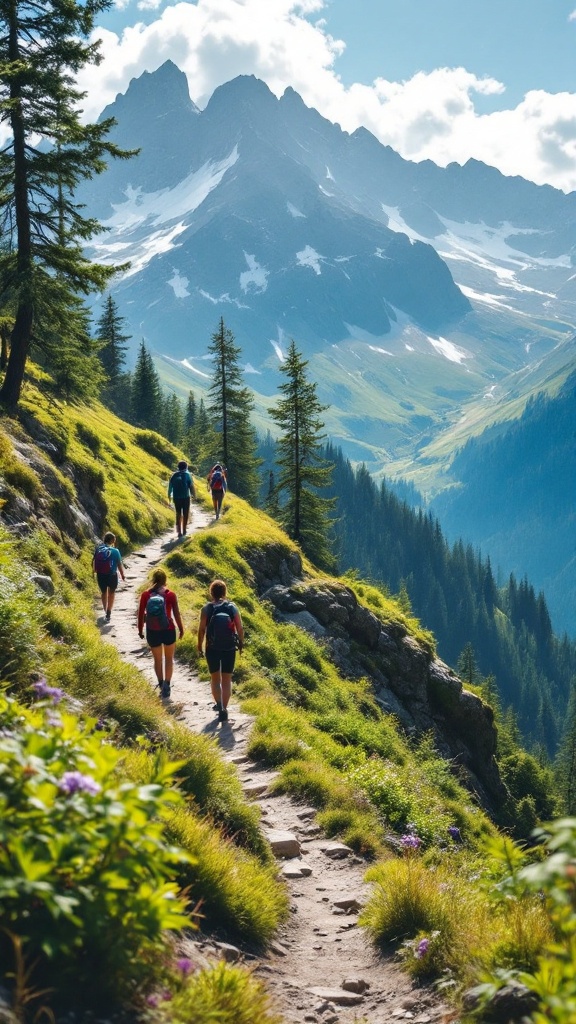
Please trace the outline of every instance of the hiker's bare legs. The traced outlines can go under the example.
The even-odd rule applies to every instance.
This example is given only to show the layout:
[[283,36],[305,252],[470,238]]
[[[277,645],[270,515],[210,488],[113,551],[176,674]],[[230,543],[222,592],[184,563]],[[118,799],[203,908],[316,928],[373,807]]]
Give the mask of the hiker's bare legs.
[[222,694],[221,693],[221,681],[222,679],[220,671],[211,674],[211,690],[213,699],[215,703],[221,703]]
[[160,683],[164,680],[163,671],[163,647],[161,643],[159,646],[151,648],[154,662],[154,669],[158,682]]
[[164,645],[164,674],[162,678],[167,682],[170,683],[173,675],[173,669],[175,645],[175,644]]
[[109,590],[107,589],[101,592],[101,600],[103,609],[106,614],[108,606],[108,598]]
[[114,605],[115,595],[115,591],[110,589],[106,592],[107,594],[107,606],[106,610],[110,613]]
[[223,708],[227,708],[231,695],[232,673],[224,673],[219,671],[211,674],[211,692],[215,703],[220,703]]
[[231,695],[232,677],[232,673],[221,673],[221,700],[222,706],[225,710],[228,705]]

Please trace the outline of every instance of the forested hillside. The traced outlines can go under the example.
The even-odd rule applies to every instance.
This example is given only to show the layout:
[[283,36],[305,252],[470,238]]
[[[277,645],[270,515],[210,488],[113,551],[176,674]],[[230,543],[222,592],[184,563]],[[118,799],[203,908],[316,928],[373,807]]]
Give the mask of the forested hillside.
[[576,605],[576,373],[573,372],[555,398],[540,393],[530,401],[519,420],[490,430],[469,441],[454,458],[451,470],[460,485],[440,494],[432,505],[450,539],[467,536],[498,564],[520,576],[526,575],[545,592],[555,628],[575,636],[574,609]]
[[[526,579],[516,580],[512,574],[504,586],[498,587],[489,560],[461,540],[450,546],[445,539],[438,521],[422,510],[416,511],[396,497],[384,482],[380,487],[362,466],[355,471],[341,453],[329,447],[326,455],[335,465],[331,491],[337,500],[336,547],[342,570],[354,570],[383,583],[396,595],[405,589],[414,613],[434,632],[442,658],[455,667],[467,645],[471,645],[475,665],[469,663],[467,674],[480,683],[480,676],[494,676],[493,684],[504,706],[513,707],[522,733],[529,745],[540,744],[553,756],[561,737],[571,687],[576,671],[576,646],[566,637],[558,638],[553,633],[545,598]],[[491,497],[476,495],[477,504],[490,504]]]

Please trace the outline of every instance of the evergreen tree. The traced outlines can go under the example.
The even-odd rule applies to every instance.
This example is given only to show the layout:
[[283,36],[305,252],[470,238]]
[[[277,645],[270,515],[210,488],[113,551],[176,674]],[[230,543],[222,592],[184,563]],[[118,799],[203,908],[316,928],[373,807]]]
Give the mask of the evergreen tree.
[[213,335],[208,350],[214,357],[214,371],[213,382],[209,390],[210,402],[209,411],[221,436],[220,452],[222,461],[228,472],[228,484],[233,491],[253,504],[257,504],[260,486],[258,470],[261,461],[257,455],[257,436],[250,419],[254,406],[252,391],[242,385],[242,372],[238,364],[240,349],[235,344],[233,335],[221,317],[218,329]]
[[[105,156],[129,156],[106,139],[114,121],[106,118],[98,124],[82,125],[80,103],[83,97],[73,83],[77,74],[85,65],[99,62],[98,42],[90,40],[97,14],[111,6],[113,0],[45,0],[41,3],[0,0],[0,119],[9,129],[9,138],[0,152],[0,231],[4,241],[0,255],[0,304],[10,303],[15,311],[6,373],[0,391],[0,401],[14,406],[19,400],[26,364],[33,342],[50,329],[59,310],[78,295],[101,289],[118,268],[92,263],[82,249],[98,228],[97,221],[83,217],[73,197],[81,181],[105,170]],[[64,350],[69,339],[65,334],[60,340]],[[37,146],[38,136],[48,145]]]
[[188,452],[191,465],[195,467],[200,474],[207,472],[217,459],[217,453],[219,449],[220,437],[217,433],[210,417],[207,412],[203,399],[201,399],[196,412],[194,426],[186,434],[183,443]]
[[132,378],[131,399],[131,418],[133,423],[140,427],[160,431],[161,427],[163,404],[159,378],[151,356],[142,339],[135,368]]
[[461,679],[462,679],[470,685],[474,685],[477,678],[477,668],[475,655],[473,645],[467,641],[458,659],[457,666],[457,671]]
[[96,325],[95,336],[99,346],[98,354],[108,381],[108,390],[113,392],[117,386],[124,371],[126,358],[127,344],[131,336],[123,332],[125,318],[119,314],[118,306],[112,295],[107,295],[103,312]]
[[572,815],[576,814],[576,679],[571,690],[570,698],[566,718],[566,724],[558,755],[556,767],[556,775],[563,800],[565,813]]
[[194,428],[196,420],[196,402],[194,394],[190,389],[187,401],[184,417],[184,432],[187,433]]
[[184,433],[183,426],[184,420],[182,406],[176,394],[170,393],[164,400],[163,405],[162,428],[163,435],[176,446],[180,446]]
[[275,490],[281,499],[280,519],[289,535],[301,545],[304,552],[322,568],[334,568],[334,560],[329,540],[330,514],[334,506],[334,499],[320,496],[317,491],[329,485],[333,468],[322,456],[321,447],[323,424],[319,416],[325,408],[317,397],[316,384],[308,380],[306,372],[307,364],[292,340],[286,359],[279,369],[286,379],[278,386],[282,396],[276,406],[267,410],[281,431],[277,444],[277,463],[280,471]]

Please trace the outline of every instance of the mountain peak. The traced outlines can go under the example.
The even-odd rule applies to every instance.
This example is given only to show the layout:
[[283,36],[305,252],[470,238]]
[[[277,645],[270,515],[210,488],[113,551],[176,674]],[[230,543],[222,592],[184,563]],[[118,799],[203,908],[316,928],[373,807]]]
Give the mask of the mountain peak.
[[153,118],[170,114],[174,115],[178,112],[199,113],[199,109],[190,97],[187,77],[171,60],[167,60],[153,72],[144,71],[139,77],[131,79],[125,94],[118,94],[113,104],[109,105],[102,114],[103,118],[112,115],[116,117],[129,115],[137,109],[146,110],[146,117]]

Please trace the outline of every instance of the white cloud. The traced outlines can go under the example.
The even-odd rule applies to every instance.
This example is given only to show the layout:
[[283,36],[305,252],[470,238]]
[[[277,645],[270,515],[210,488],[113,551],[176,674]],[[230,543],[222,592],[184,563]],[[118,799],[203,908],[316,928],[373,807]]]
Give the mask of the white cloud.
[[[151,24],[135,23],[120,35],[101,29],[103,64],[82,72],[81,85],[89,92],[85,102],[86,116],[94,120],[117,93],[125,91],[131,78],[155,69],[169,57],[188,75],[191,97],[203,107],[216,87],[240,74],[253,74],[264,80],[278,97],[290,85],[309,104],[350,132],[362,124],[408,159],[419,160],[429,158],[442,165],[455,161],[462,163],[472,157],[496,166],[507,175],[519,175],[569,191],[576,188],[576,93],[529,92],[515,108],[505,106],[505,85],[492,78],[481,78],[462,68],[439,68],[428,73],[421,72],[404,82],[392,82],[380,77],[371,83],[355,83],[346,88],[337,73],[337,61],[346,44],[330,35],[324,19],[308,20],[311,15],[330,10],[328,0],[201,0],[169,4]],[[478,113],[476,100],[485,96],[497,97],[500,109],[486,114]],[[152,9],[158,0],[139,0]],[[569,18],[576,20],[576,9]]]

